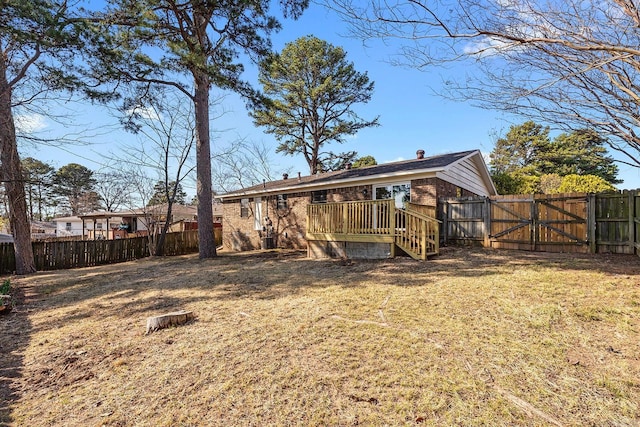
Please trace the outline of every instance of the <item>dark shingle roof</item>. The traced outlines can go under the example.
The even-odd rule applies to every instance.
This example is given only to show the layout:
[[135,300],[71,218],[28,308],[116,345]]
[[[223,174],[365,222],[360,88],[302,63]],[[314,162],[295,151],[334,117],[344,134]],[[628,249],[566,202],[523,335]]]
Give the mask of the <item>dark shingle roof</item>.
[[298,186],[303,187],[314,184],[319,184],[339,180],[349,180],[353,179],[373,177],[404,172],[433,169],[441,169],[477,151],[478,150],[472,150],[468,151],[460,152],[427,157],[423,159],[417,159],[407,160],[354,169],[333,171],[312,175],[279,180],[267,182],[231,192],[221,195],[221,198],[248,193],[268,192],[282,188],[289,188]]

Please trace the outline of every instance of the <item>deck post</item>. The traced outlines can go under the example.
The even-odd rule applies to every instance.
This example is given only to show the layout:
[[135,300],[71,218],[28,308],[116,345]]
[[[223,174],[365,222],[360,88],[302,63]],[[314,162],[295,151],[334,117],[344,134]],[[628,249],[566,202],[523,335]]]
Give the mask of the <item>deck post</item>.
[[387,201],[387,210],[389,213],[389,233],[394,239],[394,243],[395,245],[396,235],[395,223],[396,213],[395,202],[392,198],[391,200]]
[[422,260],[426,260],[427,256],[427,250],[428,228],[428,222],[423,220],[419,220],[422,226],[421,241],[421,256]]

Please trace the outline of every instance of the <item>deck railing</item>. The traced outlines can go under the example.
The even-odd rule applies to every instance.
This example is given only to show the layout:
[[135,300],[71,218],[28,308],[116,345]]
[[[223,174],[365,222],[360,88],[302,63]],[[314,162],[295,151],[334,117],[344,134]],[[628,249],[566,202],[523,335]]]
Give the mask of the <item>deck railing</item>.
[[430,217],[408,210],[396,209],[396,224],[395,243],[411,256],[417,259],[425,259],[429,255],[437,254],[439,251],[439,221],[434,218]]
[[316,234],[350,234],[373,235],[392,235],[394,216],[394,200],[383,200],[361,201],[314,204],[308,205],[307,233]]
[[307,216],[307,238],[311,240],[360,241],[365,242],[384,241],[398,246],[414,258],[425,259],[429,255],[438,253],[439,247],[439,223],[435,218],[410,210],[396,209],[394,199],[381,200],[342,202],[308,205]]

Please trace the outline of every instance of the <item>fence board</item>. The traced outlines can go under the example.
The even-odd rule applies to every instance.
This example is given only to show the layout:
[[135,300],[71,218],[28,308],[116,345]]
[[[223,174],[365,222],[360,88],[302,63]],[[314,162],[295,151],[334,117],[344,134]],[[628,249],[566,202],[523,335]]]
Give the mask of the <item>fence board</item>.
[[[604,193],[598,194],[572,193],[553,195],[516,195],[452,199],[446,198],[440,200],[439,214],[444,226],[443,236],[446,243],[479,242],[488,247],[511,249],[559,252],[587,252],[640,253],[640,196],[636,190],[616,193]],[[482,202],[489,208],[480,209]]]
[[[42,271],[92,266],[129,261],[149,256],[149,242],[147,237],[135,237],[131,238],[110,240],[88,240],[38,241],[32,242],[35,263],[37,271]],[[166,255],[181,255],[198,251],[198,230],[192,230],[183,232],[167,233]],[[13,243],[0,243],[0,274],[7,274],[15,271],[15,256]]]

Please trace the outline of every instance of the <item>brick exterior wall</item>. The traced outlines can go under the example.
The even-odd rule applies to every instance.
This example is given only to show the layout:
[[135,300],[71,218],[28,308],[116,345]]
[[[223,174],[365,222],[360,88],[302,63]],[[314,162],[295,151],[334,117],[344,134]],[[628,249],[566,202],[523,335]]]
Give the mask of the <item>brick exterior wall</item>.
[[[268,216],[272,221],[274,231],[273,236],[275,246],[281,248],[304,249],[308,247],[305,239],[307,206],[311,200],[311,192],[287,194],[287,209],[277,209],[277,196],[262,197],[262,216]],[[254,213],[255,203],[253,198],[249,198],[249,216],[245,218],[240,218],[240,199],[232,200],[223,202],[223,245],[225,249],[233,251],[240,251],[260,249],[264,232],[254,228]],[[417,204],[435,206],[439,197],[469,196],[474,194],[438,178],[411,180],[411,202]],[[327,190],[327,202],[339,202],[372,199],[372,185],[361,185]],[[264,219],[259,222],[264,225]]]
[[[273,236],[275,246],[280,248],[307,249],[307,243],[305,238],[307,206],[311,200],[311,192],[302,192],[300,193],[287,194],[287,209],[277,209],[277,196],[262,197],[262,216],[269,216],[272,221],[274,231]],[[249,216],[245,218],[240,218],[240,199],[223,202],[223,245],[225,249],[233,251],[242,251],[260,249],[262,244],[263,231],[254,229],[254,211],[255,205],[254,198],[249,198]],[[327,202],[362,200],[371,200],[371,185],[340,188],[328,190],[327,195]],[[362,191],[366,189],[366,196]]]
[[[310,201],[310,193],[287,194],[287,209],[277,209],[277,196],[262,197],[262,215],[270,218],[273,225],[273,232],[272,236],[276,247],[286,248],[303,249],[307,247],[305,238],[306,228],[306,207]],[[250,197],[249,214],[245,219],[240,216],[240,200],[224,201],[223,206],[223,248],[233,251],[239,251],[252,250],[261,248],[262,239],[266,234],[261,230],[255,230],[255,199]],[[259,222],[264,226],[264,217]]]
[[[327,202],[359,201],[360,200],[372,200],[372,185],[364,185],[362,186],[354,186],[334,189],[328,190],[327,197]],[[366,192],[366,195],[363,193]]]
[[412,203],[423,205],[436,206],[439,197],[463,197],[475,195],[475,194],[467,190],[460,188],[453,184],[438,178],[428,178],[415,180],[411,181],[411,199]]

